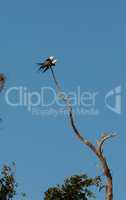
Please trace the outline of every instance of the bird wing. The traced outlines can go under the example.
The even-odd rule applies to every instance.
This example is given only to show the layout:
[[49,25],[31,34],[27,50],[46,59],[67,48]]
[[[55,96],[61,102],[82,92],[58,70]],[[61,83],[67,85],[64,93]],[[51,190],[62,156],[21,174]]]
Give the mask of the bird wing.
[[43,72],[43,73],[47,71],[47,70],[50,68],[46,67]]
[[47,64],[46,63],[36,63],[41,67],[39,68],[43,68],[47,67]]
[[51,59],[49,58],[47,58],[46,61],[51,61]]
[[37,63],[37,65],[42,66],[44,64],[42,63]]

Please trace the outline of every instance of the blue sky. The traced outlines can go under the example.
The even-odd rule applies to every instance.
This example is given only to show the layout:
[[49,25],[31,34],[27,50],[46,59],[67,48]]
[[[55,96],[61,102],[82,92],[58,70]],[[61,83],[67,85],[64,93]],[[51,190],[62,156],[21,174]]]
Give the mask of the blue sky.
[[[77,124],[83,134],[95,143],[96,139],[102,132],[106,131],[110,132],[114,131],[118,133],[118,137],[113,141],[106,144],[105,153],[111,167],[114,183],[114,200],[123,200],[125,197],[125,176],[126,162],[124,158],[126,136],[125,131],[125,106],[124,102],[126,97],[125,76],[126,56],[126,2],[123,0],[99,0],[61,1],[55,0],[51,1],[37,0],[24,0],[20,1],[13,0],[9,1],[1,1],[0,12],[0,72],[4,73],[7,77],[7,81],[4,93],[1,95],[1,115],[4,119],[1,125],[0,139],[1,143],[0,148],[1,155],[0,166],[4,163],[10,163],[15,160],[17,164],[17,178],[20,187],[20,191],[25,191],[28,195],[28,199],[41,199],[45,190],[49,187],[63,182],[64,177],[79,173],[87,172],[91,176],[99,175],[99,170],[97,166],[98,162],[91,152],[76,140],[68,122],[64,116],[52,117],[54,116],[38,117],[34,116],[28,111],[26,107],[11,107],[6,103],[4,94],[10,87],[17,86],[24,86],[28,88],[28,91],[40,91],[41,87],[54,87],[54,84],[50,78],[50,73],[42,74],[37,73],[37,68],[36,63],[49,55],[53,55],[57,57],[59,61],[56,69],[56,73],[61,82],[64,91],[75,91],[79,85],[82,91],[98,92],[95,106],[99,110],[99,114],[95,116],[85,116],[81,115],[77,117]],[[104,97],[109,91],[119,86],[122,88],[122,114],[117,114],[108,109],[104,102]],[[98,195],[99,200],[103,199],[103,196]]]

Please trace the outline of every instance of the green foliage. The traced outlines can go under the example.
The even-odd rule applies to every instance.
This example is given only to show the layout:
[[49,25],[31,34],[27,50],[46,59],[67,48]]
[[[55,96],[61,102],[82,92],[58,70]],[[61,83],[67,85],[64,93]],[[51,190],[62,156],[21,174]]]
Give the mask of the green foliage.
[[[81,175],[75,175],[65,179],[64,184],[60,185],[58,185],[55,187],[49,188],[45,193],[45,195],[44,200],[89,200],[91,197],[91,199],[96,197],[92,191],[92,186],[95,186],[99,188],[99,189],[103,187],[100,177],[92,178],[90,178],[85,174]],[[17,184],[15,180],[15,176],[16,166],[13,162],[11,167],[7,166],[9,165],[4,165],[0,176],[0,200],[12,200],[17,193],[16,191],[17,189]],[[21,196],[22,198],[26,198],[26,194],[23,192],[22,191]]]
[[45,193],[45,195],[44,200],[88,200],[90,198],[95,198],[95,196],[93,192],[91,191],[89,187],[94,186],[98,187],[100,188],[102,184],[101,181],[100,177],[97,177],[93,179],[92,178],[88,178],[88,176],[84,174],[84,175],[77,176],[79,175],[72,176],[69,178],[65,179],[64,184],[60,186],[61,185],[57,185],[56,187],[49,188]]
[[3,166],[0,178],[0,200],[8,200],[12,199],[15,195],[16,193],[16,189],[17,185],[15,181],[15,162],[14,164],[13,162],[12,167],[10,167],[6,165]]

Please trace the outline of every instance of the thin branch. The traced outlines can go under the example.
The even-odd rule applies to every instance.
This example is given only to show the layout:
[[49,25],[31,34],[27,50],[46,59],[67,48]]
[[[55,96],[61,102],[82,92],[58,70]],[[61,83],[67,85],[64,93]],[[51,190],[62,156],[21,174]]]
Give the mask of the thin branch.
[[76,126],[76,124],[74,120],[74,116],[71,102],[69,97],[64,96],[62,93],[62,91],[59,82],[56,77],[52,68],[51,69],[52,75],[57,89],[58,95],[65,103],[67,107],[68,112],[71,125],[74,132],[77,137],[84,145],[88,146],[91,151],[96,155],[101,164],[103,172],[104,172],[104,176],[105,176],[107,180],[106,185],[106,200],[112,200],[113,198],[113,185],[112,176],[106,159],[103,154],[103,146],[105,142],[111,138],[115,137],[117,135],[113,134],[103,134],[100,139],[100,140],[97,141],[98,147],[97,147],[88,140],[83,136],[82,136],[80,132]]
[[72,107],[70,99],[71,98],[61,95],[62,94],[62,90],[60,86],[59,82],[56,77],[52,68],[51,69],[52,74],[56,87],[58,92],[58,96],[66,103],[69,114],[69,118],[70,118],[71,125],[77,137],[82,143],[86,145],[97,155],[98,155],[98,152],[96,148],[90,141],[86,139],[81,135],[79,130],[77,128],[74,121],[74,116]]
[[101,155],[103,152],[103,147],[104,143],[110,139],[111,139],[117,136],[117,134],[115,133],[110,134],[106,133],[105,132],[97,142],[98,146],[98,148]]

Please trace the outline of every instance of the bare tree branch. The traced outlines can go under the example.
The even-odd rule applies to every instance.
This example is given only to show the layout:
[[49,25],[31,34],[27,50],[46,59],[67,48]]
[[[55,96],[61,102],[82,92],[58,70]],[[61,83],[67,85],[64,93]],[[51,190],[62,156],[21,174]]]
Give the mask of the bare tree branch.
[[110,139],[111,139],[117,136],[117,134],[115,133],[110,134],[106,133],[103,133],[100,138],[101,139],[97,140],[97,143],[100,154],[104,153],[103,152],[103,147],[104,143]]
[[5,84],[6,76],[5,78],[4,74],[0,74],[0,93],[3,89]]
[[[0,94],[4,88],[5,83],[6,79],[7,78],[3,75],[5,74],[0,73]],[[2,118],[0,118],[0,123],[2,120]]]
[[53,79],[55,83],[58,95],[60,98],[60,99],[64,101],[67,107],[68,112],[71,125],[74,132],[78,139],[92,151],[97,157],[101,164],[104,175],[106,178],[106,186],[105,184],[106,190],[106,200],[112,200],[113,198],[113,185],[112,176],[106,159],[104,155],[103,154],[103,146],[105,142],[111,138],[115,137],[117,135],[115,134],[103,134],[97,142],[97,145],[99,146],[95,146],[92,142],[88,140],[83,136],[82,136],[80,132],[76,126],[75,122],[74,117],[72,106],[70,99],[67,95],[67,97],[62,94],[62,90],[60,86],[59,82],[56,77],[52,68],[51,69],[52,74],[53,78]]

